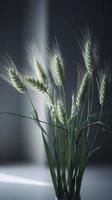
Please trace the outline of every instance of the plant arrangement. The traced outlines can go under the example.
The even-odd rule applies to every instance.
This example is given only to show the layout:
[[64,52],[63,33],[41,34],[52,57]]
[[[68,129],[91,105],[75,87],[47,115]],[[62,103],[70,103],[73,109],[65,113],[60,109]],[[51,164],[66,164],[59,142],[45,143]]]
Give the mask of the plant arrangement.
[[[111,127],[107,124],[104,123],[103,116],[105,113],[104,109],[107,98],[110,80],[110,73],[106,68],[99,72],[98,67],[98,61],[95,48],[95,43],[92,37],[88,33],[88,37],[84,40],[82,50],[82,59],[83,71],[79,66],[78,69],[76,86],[71,96],[71,105],[67,107],[67,94],[65,94],[65,79],[64,60],[57,45],[50,54],[50,66],[47,71],[38,53],[30,46],[28,52],[33,68],[35,76],[19,72],[11,58],[8,56],[2,59],[0,70],[1,77],[2,77],[12,85],[17,91],[26,95],[31,103],[33,111],[31,116],[18,115],[14,113],[6,112],[5,113],[33,120],[40,129],[45,149],[49,167],[55,192],[57,200],[81,200],[80,193],[82,181],[85,169],[91,156],[101,147],[95,146],[96,138],[100,128],[104,129],[111,132]],[[49,114],[48,121],[44,121],[39,118],[38,112],[29,94],[29,89],[38,91],[45,95]],[[98,97],[100,107],[100,111],[93,109],[94,101]],[[98,89],[98,95],[94,96],[94,84],[96,84]],[[51,133],[49,134],[43,125],[46,124],[50,127]],[[91,132],[94,127],[94,133],[92,137]]]

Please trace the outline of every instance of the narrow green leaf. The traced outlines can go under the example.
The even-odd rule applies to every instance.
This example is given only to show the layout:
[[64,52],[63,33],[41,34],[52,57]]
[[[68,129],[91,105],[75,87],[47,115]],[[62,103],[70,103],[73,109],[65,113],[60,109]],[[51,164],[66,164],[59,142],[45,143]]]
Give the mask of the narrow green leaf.
[[58,197],[63,198],[64,194],[63,189],[62,179],[61,168],[61,152],[60,145],[62,145],[61,141],[62,143],[62,137],[64,137],[59,134],[61,133],[59,128],[59,131],[56,126],[55,129],[55,134],[56,140],[54,144],[55,150],[56,165],[57,173],[57,193]]
[[79,165],[79,175],[80,173],[83,169],[85,164],[86,152],[86,137],[84,136],[80,139],[82,140],[81,143],[80,148],[80,152]]
[[99,146],[95,148],[89,153],[88,158],[89,158],[102,147],[100,146]]
[[77,179],[76,194],[79,194],[80,192],[81,184],[84,172],[86,166],[86,162],[87,150],[87,143],[86,136],[82,136],[84,137],[81,137],[80,141],[81,143],[79,147],[79,170]]
[[64,189],[67,195],[68,195],[67,185],[66,178],[66,158],[65,151],[63,151],[62,154],[61,164],[62,172],[62,178]]
[[48,145],[45,137],[43,133],[43,130],[42,132],[42,136],[43,140],[46,153],[49,166],[52,179],[55,191],[57,194],[57,179],[55,171],[55,166],[52,154],[51,153]]

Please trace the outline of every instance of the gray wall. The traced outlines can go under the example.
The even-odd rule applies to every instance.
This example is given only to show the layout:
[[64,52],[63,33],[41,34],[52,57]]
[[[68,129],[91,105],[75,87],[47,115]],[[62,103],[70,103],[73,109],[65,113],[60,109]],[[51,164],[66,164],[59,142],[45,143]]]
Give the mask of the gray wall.
[[[21,4],[17,1],[13,0],[9,1],[5,1],[1,0],[0,5],[0,57],[5,56],[7,52],[13,57],[16,61],[19,66],[20,63],[21,41],[21,15],[22,11]],[[0,162],[4,161],[15,160],[19,159],[21,156],[21,139],[20,124],[20,120],[17,120],[7,116],[0,116]],[[0,80],[0,89],[1,93],[0,98],[0,111],[11,111],[16,112],[20,111],[20,108],[21,96],[17,94],[17,92],[13,89],[6,83],[4,81]]]

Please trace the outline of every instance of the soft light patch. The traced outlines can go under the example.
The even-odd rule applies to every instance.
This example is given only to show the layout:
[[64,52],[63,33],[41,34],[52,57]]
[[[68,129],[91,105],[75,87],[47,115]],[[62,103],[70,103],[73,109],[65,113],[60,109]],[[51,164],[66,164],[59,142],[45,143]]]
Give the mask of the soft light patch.
[[0,183],[4,183],[19,184],[29,185],[40,186],[44,186],[51,187],[52,185],[51,184],[47,182],[37,181],[30,179],[29,179],[22,177],[12,175],[8,174],[0,173]]

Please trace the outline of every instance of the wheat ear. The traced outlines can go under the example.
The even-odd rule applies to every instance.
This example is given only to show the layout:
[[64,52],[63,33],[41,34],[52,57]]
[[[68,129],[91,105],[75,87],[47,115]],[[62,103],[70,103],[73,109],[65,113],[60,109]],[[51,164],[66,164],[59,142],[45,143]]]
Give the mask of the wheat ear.
[[24,83],[25,82],[21,74],[15,69],[9,68],[9,77],[12,84],[20,93],[22,93],[26,92],[26,87]]
[[1,59],[0,66],[0,76],[13,86],[15,89],[21,93],[27,92],[26,91],[26,84],[23,76],[17,69],[15,64],[12,59],[8,54],[6,57],[2,57]]
[[64,84],[64,69],[63,60],[61,55],[59,51],[58,53],[56,53],[53,55],[51,64],[52,66],[51,65],[52,71],[52,73],[55,83],[58,87],[62,87]]
[[57,116],[60,122],[64,125],[65,121],[65,115],[66,117],[65,113],[65,110],[63,104],[61,100],[58,100],[57,105]]
[[42,82],[45,84],[47,84],[48,80],[47,76],[44,69],[43,68],[42,64],[37,61],[39,60],[36,60],[37,68],[39,75],[41,83]]
[[47,89],[45,85],[43,83],[36,79],[31,77],[25,77],[25,78],[28,83],[33,89],[37,89],[39,91],[43,93],[47,93]]
[[79,108],[84,101],[86,97],[88,89],[89,83],[91,77],[89,73],[86,72],[83,78],[79,89],[76,97],[76,102],[75,103],[78,108]]
[[72,120],[74,118],[76,109],[74,108],[76,108],[75,103],[75,96],[76,95],[72,94],[72,99],[71,112],[70,119]]
[[83,53],[83,57],[85,65],[87,72],[91,74],[92,75],[95,65],[94,54],[94,46],[91,40],[92,39],[87,39],[87,42],[86,40],[85,45]]
[[100,79],[99,92],[99,99],[100,105],[104,105],[105,101],[106,101],[106,97],[107,87],[108,81],[107,74],[104,72],[101,77]]
[[57,119],[56,115],[55,108],[52,108],[51,111],[51,117],[54,123],[56,123],[56,117]]

